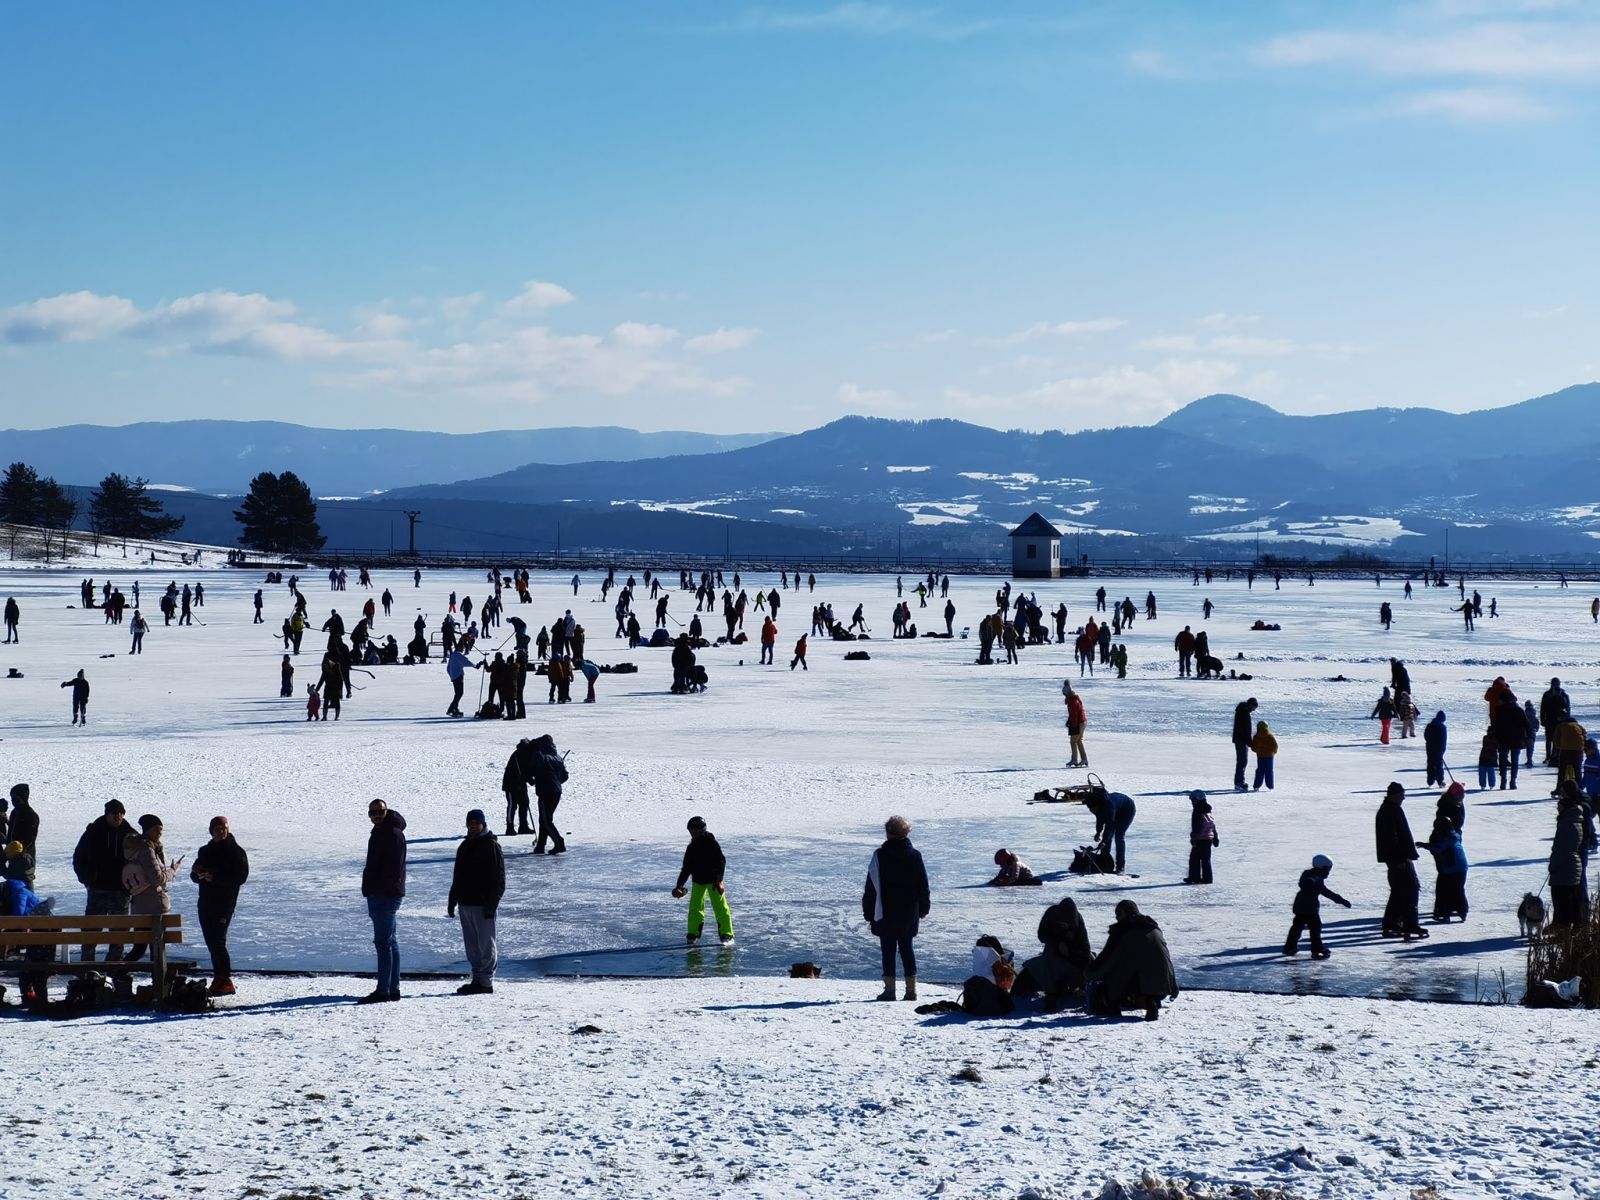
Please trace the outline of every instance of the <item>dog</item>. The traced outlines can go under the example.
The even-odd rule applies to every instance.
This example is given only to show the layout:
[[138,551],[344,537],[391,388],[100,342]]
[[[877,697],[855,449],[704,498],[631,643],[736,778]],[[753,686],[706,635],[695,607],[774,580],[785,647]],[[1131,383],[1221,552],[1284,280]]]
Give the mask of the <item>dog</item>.
[[789,968],[789,977],[796,979],[816,979],[822,976],[822,968],[814,963],[807,961],[794,964]]
[[1522,937],[1531,939],[1541,931],[1545,924],[1547,917],[1546,906],[1540,897],[1533,893],[1526,893],[1516,910]]

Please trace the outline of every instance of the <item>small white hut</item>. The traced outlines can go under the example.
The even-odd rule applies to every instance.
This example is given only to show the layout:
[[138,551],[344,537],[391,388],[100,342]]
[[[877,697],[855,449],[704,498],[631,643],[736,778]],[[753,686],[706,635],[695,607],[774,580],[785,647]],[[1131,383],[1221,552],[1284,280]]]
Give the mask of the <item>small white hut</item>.
[[1012,546],[1013,578],[1058,578],[1061,574],[1061,532],[1035,511],[1009,534]]

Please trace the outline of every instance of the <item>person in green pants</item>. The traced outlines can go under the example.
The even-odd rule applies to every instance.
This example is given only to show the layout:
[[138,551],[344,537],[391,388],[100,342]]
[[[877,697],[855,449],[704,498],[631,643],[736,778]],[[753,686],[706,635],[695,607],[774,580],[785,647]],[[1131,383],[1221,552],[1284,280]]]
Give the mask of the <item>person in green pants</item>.
[[[725,857],[715,838],[708,830],[704,818],[695,815],[686,823],[691,839],[685,851],[681,870],[672,894],[675,899],[689,895],[687,943],[693,946],[700,937],[705,920],[704,909],[706,900],[709,895],[721,942],[727,945],[734,940],[733,924],[724,888]],[[692,887],[685,889],[685,882],[692,882]]]

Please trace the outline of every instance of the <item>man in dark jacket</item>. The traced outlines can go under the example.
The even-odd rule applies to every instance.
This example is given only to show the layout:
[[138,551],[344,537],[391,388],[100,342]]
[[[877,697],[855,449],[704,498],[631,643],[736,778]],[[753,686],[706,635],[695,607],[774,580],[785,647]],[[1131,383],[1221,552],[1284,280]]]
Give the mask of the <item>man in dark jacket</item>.
[[405,834],[406,820],[381,799],[374,799],[368,807],[372,826],[362,878],[362,890],[373,926],[377,960],[377,982],[374,992],[361,999],[360,1004],[399,1000],[399,951],[397,937],[397,915],[405,894],[407,845]]
[[534,833],[530,820],[530,798],[528,786],[532,776],[533,744],[530,739],[521,739],[507,760],[502,777],[502,790],[506,798],[505,836]]
[[1424,729],[1423,739],[1425,744],[1427,784],[1443,786],[1445,782],[1445,770],[1444,761],[1447,745],[1446,713],[1441,709]]
[[[709,898],[717,924],[721,942],[726,945],[735,940],[730,910],[726,900],[724,881],[726,860],[715,837],[709,831],[703,817],[694,816],[686,823],[691,840],[685,851],[679,876],[672,892],[674,898],[690,897],[688,917],[687,943],[694,946],[703,931],[705,902]],[[685,889],[685,882],[692,883],[692,889]]]
[[218,815],[209,822],[210,839],[197,852],[191,871],[191,880],[198,885],[198,914],[203,937],[213,964],[213,980],[209,993],[214,996],[236,994],[231,975],[231,959],[226,942],[228,929],[236,908],[240,889],[248,879],[249,867],[246,853],[233,837],[226,817]]
[[558,752],[552,735],[546,734],[532,741],[529,765],[529,776],[534,786],[538,805],[538,832],[533,852],[543,855],[549,842],[549,854],[565,853],[567,848],[553,817],[562,797],[562,785],[569,779],[563,756]]
[[[124,851],[125,840],[130,831],[125,819],[125,807],[117,798],[105,802],[103,815],[87,825],[74,850],[73,865],[75,875],[87,890],[85,916],[126,916],[129,912],[129,894],[123,883],[122,872],[127,861]],[[118,944],[107,946],[106,962],[121,961],[124,947]],[[95,947],[85,945],[80,958],[85,962],[95,961]]]
[[86,678],[85,671],[80,669],[74,678],[61,683],[60,688],[71,688],[72,716],[71,722],[74,726],[87,723],[86,711],[90,692],[90,686]]
[[1570,715],[1570,698],[1567,692],[1563,689],[1559,678],[1552,678],[1548,689],[1542,694],[1539,709],[1539,720],[1545,731],[1545,765],[1553,765],[1555,761],[1555,753],[1553,743],[1553,735],[1556,727]]
[[[37,861],[36,843],[40,826],[39,814],[30,804],[30,786],[26,783],[17,783],[11,789],[12,812],[9,831],[10,840],[21,842],[25,853],[33,861]],[[31,869],[25,878],[30,888],[34,886],[34,876]]]
[[1252,697],[1236,706],[1233,720],[1232,739],[1236,756],[1234,779],[1234,789],[1241,792],[1246,790],[1245,770],[1249,760],[1250,741],[1254,731],[1252,715],[1258,707],[1258,701]]
[[497,963],[496,914],[505,890],[505,872],[503,854],[494,835],[487,828],[486,816],[481,809],[473,809],[466,814],[466,835],[457,849],[447,904],[447,915],[454,917],[459,912],[466,955],[471,969],[471,980],[457,989],[459,995],[491,994]]
[[1420,886],[1414,865],[1417,858],[1417,847],[1402,807],[1405,797],[1404,787],[1397,782],[1390,782],[1375,819],[1376,859],[1386,866],[1390,892],[1382,923],[1382,936],[1400,936],[1408,940],[1428,937],[1428,933],[1419,926],[1418,901]]
[[14,597],[8,597],[4,609],[4,622],[6,633],[5,644],[20,643],[20,637],[17,629],[20,619],[20,609]]
[[1144,1008],[1146,1021],[1158,1020],[1162,999],[1176,999],[1179,991],[1169,951],[1158,923],[1141,912],[1134,901],[1122,900],[1115,907],[1116,922],[1109,929],[1106,943],[1090,969],[1087,1006],[1091,1012],[1113,1015],[1129,1009]]
[[895,1000],[895,957],[897,950],[906,978],[905,999],[916,1000],[916,964],[913,941],[918,932],[920,919],[925,919],[930,911],[929,885],[922,857],[909,840],[912,824],[902,816],[892,816],[885,824],[886,840],[871,857],[862,900],[863,914],[880,943],[884,988],[877,1000]]
[[1508,785],[1511,790],[1516,790],[1520,757],[1530,733],[1526,717],[1514,697],[1503,698],[1493,714],[1491,725],[1497,749],[1500,790],[1506,790]]

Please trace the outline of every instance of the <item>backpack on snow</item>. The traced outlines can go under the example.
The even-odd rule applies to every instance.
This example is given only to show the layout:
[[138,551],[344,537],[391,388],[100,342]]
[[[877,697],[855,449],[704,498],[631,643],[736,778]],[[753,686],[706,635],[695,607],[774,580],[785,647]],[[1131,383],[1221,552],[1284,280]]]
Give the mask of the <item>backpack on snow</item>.
[[1112,874],[1115,869],[1115,861],[1110,852],[1096,847],[1084,846],[1074,851],[1068,872],[1076,874]]

